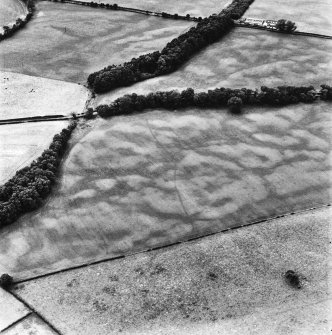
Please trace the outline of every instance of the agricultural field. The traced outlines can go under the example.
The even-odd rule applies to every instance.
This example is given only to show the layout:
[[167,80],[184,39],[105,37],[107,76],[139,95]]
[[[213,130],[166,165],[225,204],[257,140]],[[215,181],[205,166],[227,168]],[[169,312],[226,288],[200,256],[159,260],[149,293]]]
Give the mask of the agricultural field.
[[[22,74],[0,71],[0,120],[18,118],[51,115],[69,115],[73,113],[79,113],[83,112],[87,100],[89,96],[88,91],[85,87],[76,84],[70,83],[38,77],[30,76]],[[18,95],[21,99],[16,99]]]
[[331,125],[328,104],[321,103],[312,105],[298,105],[281,108],[262,108],[250,110],[244,115],[239,117],[227,114],[225,110],[190,110],[183,112],[154,111],[129,117],[119,117],[93,123],[90,131],[73,146],[63,166],[60,183],[57,190],[40,211],[26,215],[1,233],[0,271],[10,272],[19,278],[23,278],[106,258],[131,253],[246,224],[274,216],[328,203],[329,199],[329,148],[330,142],[329,129]]
[[24,4],[19,0],[1,0],[0,3],[0,33],[2,30],[2,26],[9,25],[13,23],[15,23],[16,19],[20,17],[22,18],[23,17],[27,14],[27,10]]
[[291,1],[283,0],[255,0],[244,16],[257,18],[277,20],[282,18],[295,22],[297,26],[297,30],[306,32],[331,35],[332,29],[331,14],[332,16],[332,2],[329,0],[295,0]]
[[[36,17],[22,30],[11,39],[1,42],[0,55],[0,68],[9,71],[78,83],[86,83],[87,75],[110,64],[119,64],[145,53],[151,52],[161,49],[172,39],[188,29],[194,23],[182,20],[176,21],[171,21],[144,15],[125,12],[104,10],[75,5],[49,2],[39,2],[37,6]],[[24,45],[24,52],[21,51]]]
[[[259,334],[263,335],[280,334],[307,334],[324,335],[328,333],[330,301],[326,294],[329,278],[327,272],[329,245],[326,232],[329,228],[329,218],[332,213],[331,209],[326,208],[322,211],[314,211],[277,220],[243,228],[170,247],[86,267],[26,282],[18,290],[19,296],[37,306],[46,318],[58,326],[62,334],[81,335],[125,334],[130,335],[182,335],[223,334],[238,335]],[[279,274],[289,267],[294,267],[305,273],[308,279],[304,290],[292,290],[285,284],[281,284]]]
[[169,75],[151,79],[128,87],[118,89],[105,94],[99,95],[94,104],[106,104],[117,98],[129,93],[146,94],[150,92],[171,90],[176,89],[181,90],[191,87],[197,90],[206,90],[218,87],[240,88],[244,87],[255,89],[265,85],[271,87],[282,85],[312,85],[318,88],[322,84],[330,82],[332,71],[331,53],[332,49],[332,41],[324,40],[325,48],[320,47],[322,43],[320,39],[301,36],[291,36],[244,28],[236,28],[220,41],[208,47],[194,57],[176,72]]
[[16,171],[30,164],[34,159],[38,158],[45,149],[47,149],[52,140],[53,136],[59,132],[68,125],[68,121],[55,121],[51,122],[26,123],[20,124],[0,125],[0,186],[16,173]]
[[0,302],[1,300],[0,309],[0,329],[2,329],[8,327],[11,323],[16,321],[16,320],[25,316],[30,313],[29,312],[29,311],[24,304],[18,301],[14,298],[7,292],[1,288],[0,289]]
[[[184,15],[189,14],[192,16],[200,17],[198,16],[205,17],[211,15],[215,13],[217,14],[226,6],[232,2],[228,0],[200,0],[195,2],[187,0],[182,1],[174,0],[169,1],[155,0],[147,0],[143,1],[135,0],[120,0],[115,2],[120,6],[134,8],[158,12],[166,12],[170,14],[175,14]],[[97,3],[114,4],[114,0],[96,0]],[[91,2],[88,0],[81,0],[85,2]]]

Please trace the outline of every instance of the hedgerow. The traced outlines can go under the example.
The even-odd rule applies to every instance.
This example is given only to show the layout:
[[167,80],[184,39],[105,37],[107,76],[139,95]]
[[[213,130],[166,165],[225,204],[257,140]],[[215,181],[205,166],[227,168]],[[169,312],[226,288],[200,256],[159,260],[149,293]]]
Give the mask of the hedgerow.
[[332,88],[327,85],[322,85],[319,92],[315,91],[313,86],[304,87],[284,86],[273,88],[262,86],[260,91],[243,88],[239,89],[219,88],[205,92],[200,92],[196,93],[191,87],[181,92],[175,90],[169,91],[150,93],[147,95],[138,95],[134,93],[117,99],[109,105],[101,105],[96,108],[96,112],[102,117],[129,114],[147,109],[160,108],[171,110],[180,109],[189,107],[210,108],[224,107],[228,106],[233,112],[238,112],[242,105],[257,105],[282,106],[301,102],[304,103],[312,103],[320,96],[321,100],[332,100]]
[[60,134],[55,135],[48,149],[43,152],[42,155],[29,166],[17,171],[15,175],[0,188],[0,227],[13,223],[18,217],[25,213],[33,210],[37,208],[41,205],[43,199],[51,192],[51,188],[54,183],[61,159],[65,151],[69,138],[76,125],[74,121],[66,128],[62,130]]
[[0,41],[12,36],[13,34],[24,27],[31,19],[32,18],[35,7],[33,0],[23,0],[26,4],[27,5],[28,13],[24,19],[18,18],[14,24],[11,27],[7,26],[3,26],[3,33],[0,33]]
[[173,72],[183,64],[196,53],[208,45],[214,43],[227,33],[234,25],[233,19],[244,13],[253,0],[234,0],[231,5],[227,8],[219,15],[213,15],[207,18],[202,19],[196,26],[191,28],[190,30],[169,42],[163,50],[150,53],[141,56],[121,65],[111,65],[89,75],[88,80],[88,85],[97,93],[103,93],[118,87],[125,86],[150,78],[166,74]]

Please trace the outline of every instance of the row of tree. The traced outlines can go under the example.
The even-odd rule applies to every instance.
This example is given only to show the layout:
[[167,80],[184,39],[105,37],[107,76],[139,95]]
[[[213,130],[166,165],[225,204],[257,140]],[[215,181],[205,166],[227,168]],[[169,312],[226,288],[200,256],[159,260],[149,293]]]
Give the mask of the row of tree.
[[234,16],[242,15],[254,0],[234,0],[230,6],[233,9],[229,11],[225,10],[219,15],[213,15],[207,18],[202,19],[197,25],[178,37],[169,42],[163,50],[143,55],[128,62],[121,65],[111,65],[88,76],[88,84],[96,93],[103,93],[118,87],[129,85],[146,79],[170,73],[174,71],[196,53],[208,45],[217,41],[229,31],[234,26],[233,13],[237,14]]
[[73,1],[77,4],[79,4],[85,6],[89,6],[95,8],[103,8],[113,10],[121,10],[134,12],[141,13],[148,15],[152,15],[162,17],[164,18],[179,19],[185,20],[200,21],[202,20],[202,17],[191,17],[190,14],[184,15],[180,15],[176,13],[172,14],[164,12],[155,12],[147,10],[142,10],[135,8],[126,7],[120,6],[117,4],[99,3],[91,1],[91,2],[78,1],[74,0],[51,0],[54,2],[69,2]]
[[3,26],[3,33],[0,33],[0,41],[12,36],[14,34],[19,30],[23,28],[30,20],[32,18],[33,14],[35,8],[33,0],[22,0],[26,3],[28,11],[28,12],[24,19],[18,18],[14,24],[11,27],[7,26]]
[[181,92],[175,90],[169,91],[150,93],[147,95],[138,95],[134,93],[117,99],[109,105],[101,105],[97,107],[95,111],[102,117],[130,114],[147,109],[160,108],[171,110],[180,109],[191,107],[208,108],[229,107],[232,112],[240,112],[243,105],[257,105],[282,106],[301,102],[304,103],[312,103],[319,97],[323,100],[327,100],[332,101],[332,88],[327,85],[322,85],[320,91],[316,91],[313,86],[305,87],[283,86],[273,88],[269,88],[265,86],[261,87],[261,90],[253,90],[244,88],[240,89],[219,88],[205,92],[201,92],[195,93],[193,89],[189,88]]
[[51,192],[51,188],[54,183],[61,159],[65,151],[69,138],[76,125],[74,121],[66,128],[62,130],[60,134],[55,135],[48,149],[43,152],[42,155],[29,166],[17,171],[15,175],[0,188],[0,227],[13,223],[18,217],[25,213],[33,210],[37,208],[41,205],[43,199]]
[[222,10],[221,14],[224,15],[229,15],[233,20],[237,20],[242,17],[242,16],[248,8],[249,8],[250,4],[254,2],[254,0],[233,0],[231,4],[224,9]]

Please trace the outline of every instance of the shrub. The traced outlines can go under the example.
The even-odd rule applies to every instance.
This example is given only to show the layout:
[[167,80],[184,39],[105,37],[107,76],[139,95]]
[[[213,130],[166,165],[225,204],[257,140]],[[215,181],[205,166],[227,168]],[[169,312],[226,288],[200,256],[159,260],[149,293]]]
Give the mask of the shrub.
[[6,273],[0,276],[0,287],[1,287],[6,290],[8,290],[13,284],[13,277],[12,277]]
[[231,97],[227,102],[227,104],[231,113],[238,114],[241,112],[241,108],[243,104],[242,99],[238,97],[234,96],[235,97]]
[[291,32],[296,30],[297,28],[298,27],[294,24],[296,23],[288,20],[287,22],[285,19],[281,19],[277,21],[276,28],[277,29],[280,31],[287,32]]
[[285,278],[289,285],[299,289],[301,288],[301,284],[299,275],[292,270],[288,270],[285,274]]

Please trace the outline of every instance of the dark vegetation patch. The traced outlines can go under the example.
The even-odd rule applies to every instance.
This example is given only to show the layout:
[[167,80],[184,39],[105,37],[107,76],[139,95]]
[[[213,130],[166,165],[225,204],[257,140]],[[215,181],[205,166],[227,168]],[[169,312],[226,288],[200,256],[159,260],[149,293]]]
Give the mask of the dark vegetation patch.
[[13,277],[6,273],[0,276],[0,287],[1,287],[6,290],[7,290],[11,288],[13,284]]
[[300,289],[302,287],[300,275],[296,273],[296,272],[292,270],[287,270],[285,274],[285,279],[288,284],[293,287],[296,288]]
[[321,85],[321,91],[315,91],[314,86],[303,87],[285,86],[281,86],[274,88],[270,88],[263,86],[260,91],[243,88],[239,89],[218,88],[207,92],[202,92],[196,93],[191,87],[181,92],[175,91],[177,90],[152,93],[145,95],[130,94],[117,99],[109,105],[101,105],[96,108],[96,112],[102,117],[106,117],[122,115],[127,115],[148,109],[159,108],[170,110],[176,110],[190,107],[207,108],[215,108],[228,106],[232,113],[240,113],[242,105],[263,106],[284,106],[299,103],[312,103],[319,98],[326,101],[332,101],[332,87],[325,85]]

